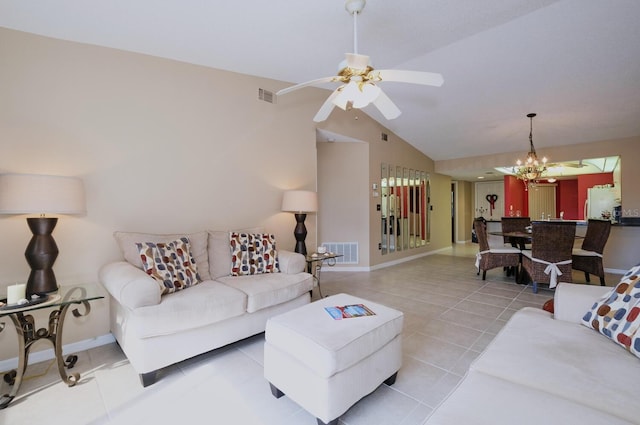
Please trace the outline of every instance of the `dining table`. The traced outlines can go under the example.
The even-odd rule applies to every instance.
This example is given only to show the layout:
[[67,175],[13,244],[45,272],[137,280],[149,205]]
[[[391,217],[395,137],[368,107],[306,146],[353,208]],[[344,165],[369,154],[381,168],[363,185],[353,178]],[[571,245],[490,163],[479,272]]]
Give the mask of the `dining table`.
[[532,242],[532,233],[525,230],[521,231],[515,231],[503,232],[501,231],[489,232],[490,235],[498,236],[507,237],[512,246],[516,247],[522,250],[525,249],[526,244]]
[[[525,229],[521,231],[513,231],[505,232],[499,231],[489,232],[490,235],[498,236],[507,237],[512,246],[518,248],[522,250],[526,249],[526,245],[527,243],[531,244],[533,241],[533,233]],[[526,283],[523,275],[525,274],[524,270],[517,270],[515,276],[516,274],[516,281],[518,284],[522,284]],[[585,236],[576,235],[575,238],[578,239],[583,239]]]

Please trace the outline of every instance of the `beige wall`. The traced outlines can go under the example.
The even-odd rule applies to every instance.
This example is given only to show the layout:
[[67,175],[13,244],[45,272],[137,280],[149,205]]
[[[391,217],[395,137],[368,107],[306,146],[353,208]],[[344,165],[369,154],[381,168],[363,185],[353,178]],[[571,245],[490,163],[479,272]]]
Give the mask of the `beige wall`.
[[[277,105],[257,100],[258,88],[276,91],[288,84],[144,55],[46,38],[0,28],[0,142],[4,151],[0,158],[0,172],[55,174],[82,177],[87,193],[87,215],[78,217],[62,216],[53,234],[61,252],[54,267],[60,285],[96,282],[100,266],[121,257],[111,233],[117,230],[165,233],[237,228],[260,225],[276,235],[280,249],[294,249],[294,215],[280,211],[283,190],[290,189],[317,189],[316,127],[320,127],[375,144],[383,130],[394,137],[388,150],[372,149],[376,157],[360,162],[357,170],[349,166],[348,158],[362,155],[358,150],[338,162],[345,166],[342,175],[351,178],[358,195],[327,188],[337,196],[322,196],[320,210],[355,213],[344,222],[357,224],[357,240],[362,243],[361,260],[371,265],[369,242],[376,207],[368,189],[378,177],[381,159],[433,172],[433,162],[359,111],[335,111],[327,122],[318,125],[311,120],[329,92],[318,89],[302,90],[277,99]],[[0,216],[0,232],[4,242],[1,246],[0,295],[8,284],[25,281],[29,271],[23,252],[31,236],[23,216]],[[91,314],[85,318],[66,321],[65,344],[108,334],[108,301],[94,301]],[[16,357],[16,332],[9,327],[0,333],[0,360]],[[307,247],[315,247],[318,242],[316,220],[322,216],[310,214],[307,220]],[[44,323],[45,313],[35,314],[39,323]],[[319,228],[330,229],[333,224],[323,221]],[[42,342],[33,351],[51,348]]]
[[[148,56],[45,38],[0,28],[0,144],[0,172],[76,175],[83,179],[87,194],[87,215],[79,217],[61,217],[53,234],[61,252],[54,267],[60,285],[95,282],[100,265],[121,258],[111,233],[116,230],[151,232],[186,232],[207,229],[225,229],[261,225],[276,234],[280,248],[294,249],[294,215],[280,212],[282,192],[287,189],[316,189],[316,134],[312,118],[327,93],[316,88],[273,105],[257,99],[258,87],[276,91],[287,84]],[[9,283],[24,282],[30,271],[23,254],[31,235],[24,216],[0,216],[1,257],[0,294]],[[86,319],[68,319],[65,342],[82,340],[108,333],[108,302],[100,300]],[[0,333],[0,359],[16,357],[17,344],[14,330],[9,327]],[[315,221],[309,228],[309,244],[315,245]],[[51,347],[39,343],[33,351]]]
[[[433,173],[433,164],[430,159],[393,134],[381,128],[374,122],[363,123],[364,118],[360,115],[358,127],[337,129],[337,126],[331,127],[332,132],[342,131],[349,132],[339,134],[369,142],[352,142],[318,143],[318,187],[320,203],[318,219],[319,242],[359,242],[359,265],[344,265],[343,268],[358,269],[364,270],[389,263],[396,262],[450,245],[449,197],[450,178]],[[372,185],[377,183],[380,194],[381,165],[383,161],[391,164],[428,172],[431,180],[431,189],[433,210],[431,214],[431,241],[424,247],[394,252],[382,255],[377,245],[381,242],[381,212],[377,210],[377,206],[381,201],[381,197],[374,197]],[[380,131],[388,132],[389,140],[385,142],[380,140]]]
[[358,242],[358,264],[348,267],[369,267],[369,250],[370,240],[368,214],[369,150],[369,144],[365,142],[338,142],[332,143],[318,142],[317,146],[318,168],[318,188],[319,204],[318,227],[319,243],[330,242]]
[[[368,218],[368,237],[369,260],[368,264],[361,262],[361,266],[374,267],[396,262],[418,255],[423,255],[427,253],[450,245],[449,199],[450,193],[450,178],[446,176],[441,176],[434,173],[434,164],[431,159],[377,123],[372,121],[364,126],[362,120],[368,118],[355,109],[318,126],[331,132],[367,142],[369,151],[368,164],[368,184],[354,188],[357,194],[354,199],[359,199],[363,195],[368,198],[369,211]],[[380,234],[381,212],[377,210],[376,205],[380,202],[380,198],[374,198],[372,188],[373,183],[380,184],[382,162],[394,165],[427,172],[431,178],[432,190],[432,201],[437,203],[431,216],[432,221],[431,230],[431,241],[426,246],[382,255],[377,245],[381,240]],[[362,158],[352,156],[345,159],[345,163],[352,161],[360,166]],[[383,141],[381,136],[382,131],[388,135],[388,141]],[[365,241],[363,232],[361,242]],[[324,178],[319,175],[319,182]],[[361,243],[361,254],[364,249]]]

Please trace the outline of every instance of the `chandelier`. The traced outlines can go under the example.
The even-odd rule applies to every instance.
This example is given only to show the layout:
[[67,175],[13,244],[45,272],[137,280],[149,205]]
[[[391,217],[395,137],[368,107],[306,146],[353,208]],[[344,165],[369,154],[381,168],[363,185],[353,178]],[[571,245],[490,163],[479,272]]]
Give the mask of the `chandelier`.
[[514,166],[512,170],[518,179],[522,180],[525,186],[525,190],[528,188],[529,184],[534,183],[547,171],[546,163],[548,158],[543,157],[541,161],[538,159],[533,142],[532,135],[532,124],[533,118],[538,114],[534,113],[530,113],[526,115],[530,120],[530,132],[529,137],[530,145],[530,149],[524,162],[519,159],[516,162],[516,166]]

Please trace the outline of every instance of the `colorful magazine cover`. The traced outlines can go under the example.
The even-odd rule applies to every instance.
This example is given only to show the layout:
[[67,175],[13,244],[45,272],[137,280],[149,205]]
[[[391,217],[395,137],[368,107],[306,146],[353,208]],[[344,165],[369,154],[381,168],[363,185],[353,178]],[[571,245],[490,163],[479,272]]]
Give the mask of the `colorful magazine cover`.
[[374,312],[363,304],[352,304],[354,305],[337,306],[329,307],[325,307],[325,309],[334,320],[340,320],[344,318],[351,318],[356,317],[371,316],[376,314]]

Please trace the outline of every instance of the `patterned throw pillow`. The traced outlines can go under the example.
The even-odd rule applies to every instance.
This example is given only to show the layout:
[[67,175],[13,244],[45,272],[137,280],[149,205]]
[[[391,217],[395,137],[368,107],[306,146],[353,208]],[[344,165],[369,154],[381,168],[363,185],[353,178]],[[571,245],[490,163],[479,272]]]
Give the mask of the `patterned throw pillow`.
[[166,243],[153,243],[149,242],[141,243],[136,243],[139,251],[143,266],[144,271],[158,282],[163,295],[175,292],[197,284],[202,280],[197,271],[197,266],[191,252],[189,240],[185,238]]
[[230,232],[230,246],[232,258],[231,276],[239,276],[279,272],[279,267],[277,255],[275,236],[271,234],[258,234]]
[[640,357],[640,334],[638,330],[640,326],[640,264],[627,271],[615,288],[595,303],[583,318],[583,324],[596,330]]

